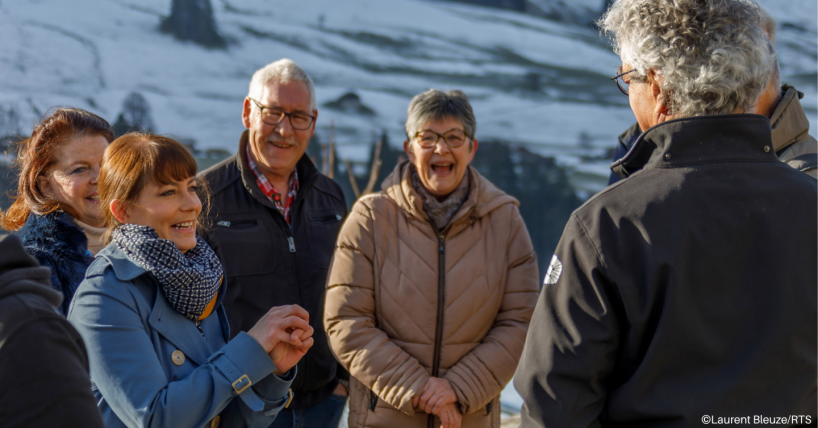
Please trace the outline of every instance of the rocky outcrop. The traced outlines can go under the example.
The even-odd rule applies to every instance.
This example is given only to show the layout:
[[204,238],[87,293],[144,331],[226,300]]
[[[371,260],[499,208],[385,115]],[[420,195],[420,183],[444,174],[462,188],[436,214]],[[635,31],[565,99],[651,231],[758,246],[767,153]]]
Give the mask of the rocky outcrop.
[[213,12],[210,0],[172,0],[171,15],[164,19],[160,27],[161,30],[172,34],[179,40],[188,40],[207,47],[224,47],[226,43],[219,33],[213,16]]

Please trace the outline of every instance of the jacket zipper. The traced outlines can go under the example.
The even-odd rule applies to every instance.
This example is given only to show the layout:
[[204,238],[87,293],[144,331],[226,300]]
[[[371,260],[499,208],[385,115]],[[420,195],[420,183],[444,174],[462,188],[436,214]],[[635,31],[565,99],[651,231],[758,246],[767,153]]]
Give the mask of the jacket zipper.
[[[298,192],[302,197],[295,200],[291,210],[292,225],[288,225],[282,214],[276,208],[275,210],[278,215],[278,221],[287,237],[289,251],[295,259],[292,260],[293,272],[295,279],[295,283],[299,284],[296,248],[294,238],[295,228],[298,217],[295,212],[299,213],[303,204],[303,195],[313,187],[315,180],[306,183]],[[298,376],[300,381],[296,384],[294,378],[293,383],[294,389],[300,388],[303,383],[303,380],[309,376],[306,360],[302,359],[303,363],[299,370]]]
[[434,350],[432,376],[439,377],[440,351],[442,340],[443,321],[445,306],[445,254],[444,235],[439,235],[438,274],[438,299]]
[[[445,307],[445,253],[444,234],[437,235],[439,239],[438,270],[438,299],[435,336],[434,350],[432,372],[432,377],[439,377],[440,353],[442,344],[443,322]],[[434,428],[434,415],[430,414],[427,420],[427,424],[428,428]]]

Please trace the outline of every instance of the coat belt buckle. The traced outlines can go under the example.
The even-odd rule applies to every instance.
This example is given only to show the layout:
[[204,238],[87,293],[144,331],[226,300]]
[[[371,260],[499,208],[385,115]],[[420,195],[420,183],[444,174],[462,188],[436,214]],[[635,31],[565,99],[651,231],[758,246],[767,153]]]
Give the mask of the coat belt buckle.
[[[246,374],[244,374],[238,379],[232,383],[232,386],[234,390],[237,394],[241,394],[243,392],[252,385],[252,383],[249,378]],[[236,386],[244,381],[245,379],[247,382],[247,384],[243,386],[239,389],[238,390]]]
[[294,394],[292,390],[293,389],[288,389],[289,398],[288,399],[284,406],[284,408],[288,408],[292,402],[293,398],[294,398]]

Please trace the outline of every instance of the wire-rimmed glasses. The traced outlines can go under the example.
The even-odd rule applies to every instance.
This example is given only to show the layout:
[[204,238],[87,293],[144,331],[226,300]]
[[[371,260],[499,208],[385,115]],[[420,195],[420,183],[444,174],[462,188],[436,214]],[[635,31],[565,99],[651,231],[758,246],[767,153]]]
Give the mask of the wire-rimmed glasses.
[[624,94],[629,95],[628,88],[629,90],[629,85],[630,81],[628,80],[626,81],[624,77],[630,73],[631,73],[637,70],[632,68],[632,70],[619,74],[610,79],[615,81],[620,91]]

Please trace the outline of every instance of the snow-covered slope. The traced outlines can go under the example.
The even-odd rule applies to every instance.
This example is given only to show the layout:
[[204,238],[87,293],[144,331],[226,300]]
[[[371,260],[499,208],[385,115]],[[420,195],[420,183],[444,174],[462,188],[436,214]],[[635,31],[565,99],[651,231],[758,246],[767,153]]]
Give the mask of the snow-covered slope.
[[[95,111],[113,122],[120,111],[123,99],[131,92],[140,92],[150,104],[157,132],[192,138],[203,148],[216,147],[233,150],[241,130],[240,108],[252,71],[274,60],[287,56],[302,65],[316,80],[319,103],[318,135],[327,142],[330,121],[334,121],[341,155],[363,160],[374,134],[385,128],[394,143],[403,140],[402,124],[410,97],[428,88],[463,89],[472,99],[478,120],[478,138],[527,144],[577,170],[599,177],[606,175],[607,161],[587,161],[588,154],[600,156],[634,120],[625,98],[609,80],[619,61],[591,27],[546,20],[523,14],[462,4],[408,0],[311,0],[299,2],[271,2],[267,0],[212,0],[220,33],[230,41],[227,50],[210,50],[158,32],[159,19],[170,12],[170,0],[1,0],[0,9],[0,109],[14,108],[21,115],[20,132],[28,132],[34,120],[51,105],[71,105]],[[816,113],[816,2],[812,0],[762,0],[765,7],[780,21],[778,47],[784,79],[808,94],[803,101],[812,121]],[[376,113],[375,117],[320,107],[352,90]]]

